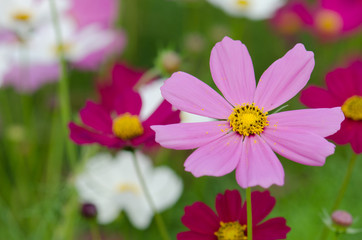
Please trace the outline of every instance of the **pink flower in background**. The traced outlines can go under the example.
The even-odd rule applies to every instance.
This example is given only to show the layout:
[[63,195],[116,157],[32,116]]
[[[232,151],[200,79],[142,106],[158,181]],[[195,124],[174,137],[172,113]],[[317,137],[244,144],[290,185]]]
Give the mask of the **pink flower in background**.
[[301,97],[300,99],[302,103],[311,108],[330,107],[342,107],[342,110],[346,118],[342,123],[339,131],[332,135],[327,137],[327,138],[332,140],[338,144],[345,144],[350,143],[352,148],[355,153],[360,154],[362,151],[362,60],[360,59],[353,62],[346,68],[338,68],[326,75],[326,81],[327,89],[314,86],[311,86],[302,91]]
[[[216,198],[215,205],[217,213],[215,215],[214,211],[205,204],[201,202],[197,202],[192,205],[185,208],[185,213],[181,220],[184,225],[190,229],[190,231],[180,233],[176,236],[178,240],[206,240],[229,239],[234,239],[247,240],[247,223],[246,202],[242,203],[240,193],[236,190],[226,190],[224,194],[218,194]],[[285,218],[280,217],[272,218],[266,221],[262,222],[270,213],[274,207],[276,202],[275,198],[270,195],[269,191],[260,192],[255,190],[251,195],[253,230],[253,239],[258,240],[269,240],[286,239],[286,235],[291,229],[286,224]]]
[[221,120],[209,122],[172,124],[164,126],[151,126],[156,133],[156,139],[163,147],[175,149],[190,149],[199,148],[186,159],[185,170],[190,172],[197,177],[208,175],[213,176],[222,176],[236,169],[236,178],[240,186],[244,188],[259,185],[266,188],[273,184],[284,185],[284,170],[274,151],[283,156],[296,162],[307,165],[320,166],[324,164],[326,157],[334,153],[334,146],[323,138],[338,131],[344,117],[340,107],[329,109],[306,109],[269,114],[268,111],[275,109],[296,95],[307,83],[314,66],[313,52],[307,52],[302,44],[298,44],[284,56],[275,62],[264,72],[256,86],[252,62],[246,47],[241,42],[225,37],[222,41],[216,44],[212,51],[210,59],[210,68],[214,82],[223,94],[225,99],[203,82],[188,74],[181,72],[174,73],[165,83],[161,89],[163,97],[179,110]]
[[[155,139],[155,134],[150,128],[151,125],[160,124],[168,124],[180,122],[179,111],[172,110],[172,106],[165,100],[152,113],[142,107],[141,95],[133,90],[132,85],[139,80],[132,77],[140,76],[133,70],[121,65],[116,65],[113,70],[113,74],[112,85],[100,88],[101,98],[101,104],[88,101],[86,105],[80,112],[80,118],[85,126],[80,126],[74,123],[69,124],[70,132],[70,138],[76,143],[81,145],[84,144],[98,143],[111,148],[120,148],[128,146],[138,146],[142,144],[148,147],[156,146]],[[129,74],[119,75],[120,71]]]

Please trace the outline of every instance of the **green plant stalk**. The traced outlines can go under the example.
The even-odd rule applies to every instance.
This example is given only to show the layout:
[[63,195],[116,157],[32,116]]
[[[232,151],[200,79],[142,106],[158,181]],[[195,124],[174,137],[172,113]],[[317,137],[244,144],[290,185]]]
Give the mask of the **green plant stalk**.
[[133,160],[134,166],[142,187],[143,191],[148,202],[155,216],[156,223],[161,236],[163,240],[170,240],[169,234],[168,233],[161,215],[158,212],[153,201],[146,184],[142,174],[140,166],[138,160],[134,151],[132,149]]
[[[59,61],[61,68],[60,78],[58,88],[58,92],[60,103],[61,116],[63,132],[63,136],[66,142],[66,148],[68,156],[69,162],[72,168],[74,167],[76,159],[76,150],[74,145],[70,141],[67,137],[68,130],[67,125],[71,118],[70,98],[69,93],[68,81],[69,81],[68,77],[67,66],[63,49],[60,47],[59,56]],[[58,47],[63,45],[59,21],[56,9],[56,5],[55,0],[49,0],[52,16]]]
[[249,186],[246,190],[246,194],[247,212],[247,236],[248,240],[252,240],[252,211],[251,194],[251,189]]
[[[349,164],[347,168],[347,171],[338,194],[331,210],[331,212],[337,210],[340,205],[342,201],[350,181],[352,174],[356,161],[358,155],[353,152],[352,151],[352,155],[350,159]],[[326,240],[329,232],[327,227],[325,225],[322,231],[321,240]]]
[[92,240],[101,240],[101,236],[99,230],[98,224],[96,219],[92,219],[90,223],[91,227]]

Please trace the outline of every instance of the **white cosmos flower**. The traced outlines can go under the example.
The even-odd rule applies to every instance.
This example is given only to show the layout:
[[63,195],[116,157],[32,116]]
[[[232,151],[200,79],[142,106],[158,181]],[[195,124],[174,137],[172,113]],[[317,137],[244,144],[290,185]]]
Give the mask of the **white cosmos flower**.
[[227,13],[233,16],[238,17],[244,17],[255,20],[266,19],[272,17],[275,11],[285,4],[285,0],[207,0],[212,4],[222,9]]
[[[0,3],[1,14],[0,15],[0,28],[8,30],[13,31],[21,35],[26,34],[33,28],[37,27],[42,24],[46,22],[51,22],[51,13],[49,4],[49,0],[1,0]],[[59,13],[66,11],[69,7],[70,0],[55,0],[57,9]]]
[[[161,94],[160,88],[164,83],[165,79],[158,79],[143,85],[139,88],[139,93],[141,97],[142,101],[142,105],[141,114],[140,112],[141,119],[147,119],[157,108],[162,102],[164,99]],[[181,122],[204,122],[213,121],[214,119],[193,114],[181,111]]]
[[[100,223],[104,224],[109,223],[116,219],[120,211],[124,210],[132,224],[139,229],[144,229],[148,227],[153,217],[153,213],[147,201],[136,173],[131,152],[126,151],[122,151],[114,158],[109,154],[103,153],[95,156],[89,160],[83,173],[76,178],[76,187],[82,201],[92,203],[96,206],[98,213],[97,218]],[[181,195],[183,186],[181,179],[169,168],[164,166],[153,168],[151,159],[139,152],[136,153],[142,173],[154,203],[159,212],[173,205]]]

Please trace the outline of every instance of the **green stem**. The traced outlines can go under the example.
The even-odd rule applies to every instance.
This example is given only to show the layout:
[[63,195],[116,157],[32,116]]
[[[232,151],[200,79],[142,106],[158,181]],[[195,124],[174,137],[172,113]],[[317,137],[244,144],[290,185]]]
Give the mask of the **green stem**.
[[[342,183],[342,185],[339,191],[335,201],[331,210],[331,212],[337,210],[341,203],[343,199],[344,195],[346,191],[351,178],[352,174],[356,161],[358,155],[353,152],[352,151],[352,155],[350,159],[346,174]],[[329,232],[327,227],[325,225],[322,231],[321,240],[323,240],[327,239],[328,235]]]
[[252,240],[252,211],[251,194],[251,189],[249,186],[246,190],[246,194],[247,212],[247,234],[248,240]]
[[158,229],[160,233],[163,240],[170,240],[169,234],[168,233],[161,215],[158,212],[153,201],[146,184],[142,174],[140,166],[138,160],[134,151],[132,151],[133,157],[133,161],[135,168],[137,174],[142,188],[146,198],[155,216],[156,221]]
[[[76,159],[76,150],[74,145],[70,141],[67,136],[68,130],[67,125],[71,118],[70,99],[69,95],[68,82],[68,75],[67,68],[64,51],[62,47],[59,47],[59,61],[61,68],[60,79],[59,81],[58,92],[60,103],[61,113],[62,125],[64,136],[63,136],[66,141],[66,148],[71,167],[73,167],[75,163]],[[60,27],[59,20],[56,9],[56,5],[55,0],[49,0],[50,4],[55,32],[58,46],[62,46],[63,44]]]
[[91,228],[92,240],[101,240],[101,236],[99,230],[98,224],[96,220],[97,219],[93,219],[91,222]]

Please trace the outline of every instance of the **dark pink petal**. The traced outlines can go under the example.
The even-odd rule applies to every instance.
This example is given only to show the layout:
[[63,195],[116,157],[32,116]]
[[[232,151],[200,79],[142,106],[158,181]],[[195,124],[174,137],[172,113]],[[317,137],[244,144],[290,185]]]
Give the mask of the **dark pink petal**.
[[356,154],[360,154],[362,151],[362,121],[355,121],[354,134],[351,140],[351,145],[353,150]]
[[69,126],[70,132],[70,136],[71,140],[80,145],[87,144],[98,143],[104,146],[106,146],[110,148],[120,148],[124,146],[125,142],[117,138],[103,134],[96,133],[92,132],[73,123],[70,123]]
[[342,106],[343,102],[343,101],[338,99],[328,91],[319,87],[311,86],[301,92],[301,94],[300,101],[305,105],[308,107],[315,108],[324,108]]
[[215,83],[229,102],[234,105],[240,105],[244,103],[252,103],[256,86],[253,66],[252,61],[246,46],[239,41],[235,41],[225,36],[222,41],[217,43],[212,50],[210,58],[210,67],[212,76]]
[[264,107],[265,112],[271,110],[279,106],[292,98],[307,84],[314,66],[314,53],[306,50],[303,44],[297,44],[294,48],[289,51],[281,58],[276,61],[264,72],[259,81],[255,94],[254,101],[259,108]]
[[239,185],[243,188],[251,187],[259,185],[264,188],[269,188],[273,184],[280,185],[284,185],[284,171],[282,166],[279,160],[265,141],[257,135],[253,136],[246,137],[244,141],[241,159],[237,167],[236,172],[236,178]]
[[[359,84],[357,80],[356,82],[355,76],[356,78],[354,71],[353,71],[349,69],[344,69],[340,68],[331,72],[326,75],[326,82],[328,89],[331,93],[332,94],[338,98],[339,102],[343,102],[353,95],[358,95],[359,93]],[[361,78],[360,81],[362,80]]]
[[177,240],[217,240],[217,237],[213,234],[203,234],[195,232],[189,231],[185,232],[182,232],[177,234]]
[[116,110],[117,114],[121,115],[119,114],[129,113],[132,115],[139,115],[142,105],[142,101],[140,96],[139,93],[138,93],[134,91],[130,88],[128,88],[121,92],[114,100],[114,110]]
[[234,170],[240,160],[242,147],[242,137],[234,132],[225,135],[212,142],[200,147],[191,154],[187,159],[184,164],[185,170],[191,172],[195,177],[206,176],[222,176],[227,174]]
[[225,121],[214,121],[212,122],[188,123],[184,123],[168,125],[159,125],[150,127],[156,132],[156,141],[162,146],[166,148],[177,149],[179,150],[184,149],[190,149],[197,148],[204,145],[209,143],[222,136],[226,134],[225,128],[228,128],[229,124]]
[[286,225],[286,221],[285,219],[281,217],[276,217],[278,218],[274,218],[270,219],[263,223],[253,228],[253,239],[258,240],[271,240],[286,239],[287,237],[287,233],[292,229]]
[[274,151],[290,160],[306,165],[316,166],[320,166],[324,165],[326,158],[330,155],[334,153],[335,146],[331,143],[326,140],[322,137],[314,133],[310,132],[306,132],[302,130],[298,129],[278,129],[268,128],[264,130],[262,135],[263,139],[267,142]]
[[114,90],[122,91],[126,88],[133,87],[138,81],[141,78],[144,73],[144,71],[130,68],[130,67],[125,64],[115,64],[112,70],[112,86],[116,89]]
[[162,96],[168,101],[175,107],[180,110],[199,115],[219,119],[227,119],[232,112],[232,107],[229,103],[210,87],[201,81],[194,77],[186,73],[180,72],[176,72],[167,80],[165,82],[161,89]]
[[339,131],[332,135],[327,137],[329,139],[333,140],[335,143],[340,144],[345,144],[350,143],[352,138],[354,137],[356,129],[356,121],[347,118],[341,123],[341,127]]
[[240,193],[236,190],[226,190],[224,194],[218,194],[216,198],[216,202],[215,204],[217,213],[218,213],[221,222],[232,222],[239,221],[241,217],[241,203],[242,205]]
[[300,110],[288,111],[273,114],[268,116],[269,124],[266,128],[270,128],[279,130],[282,129],[299,129],[305,131],[312,132],[324,137],[328,136],[338,131],[340,128],[341,123],[345,117],[339,106],[334,108],[307,109]]
[[82,120],[83,123],[96,130],[102,133],[104,133],[113,134],[112,129],[112,119],[107,111],[99,105],[90,101],[86,101],[86,105],[80,112],[80,116]]
[[176,123],[180,122],[180,116],[179,118],[180,113],[177,109],[177,111],[173,110],[172,105],[166,101],[164,100],[159,106],[144,122],[145,125],[149,126],[163,124],[169,124]]
[[205,204],[201,202],[195,202],[193,205],[185,207],[185,213],[183,217],[181,219],[182,223],[192,231],[199,233],[212,235],[218,230],[220,226],[219,219],[210,207],[209,207]]
[[[270,213],[274,207],[276,202],[275,198],[270,195],[269,191],[260,192],[258,191],[254,191],[251,193],[252,211],[252,218],[254,229],[256,224],[258,224],[266,218]],[[247,206],[245,201],[242,208],[242,217],[243,223],[245,222],[246,225],[247,215]]]

